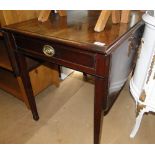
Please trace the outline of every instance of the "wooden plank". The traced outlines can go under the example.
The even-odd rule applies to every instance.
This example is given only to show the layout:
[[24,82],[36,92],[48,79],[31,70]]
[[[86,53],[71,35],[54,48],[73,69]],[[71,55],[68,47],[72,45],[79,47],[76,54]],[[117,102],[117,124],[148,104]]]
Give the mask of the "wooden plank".
[[109,10],[102,10],[100,15],[97,21],[96,25],[94,29],[96,32],[99,32],[103,31],[105,27],[109,17],[111,13],[111,11]]
[[13,70],[11,65],[9,57],[6,49],[4,40],[0,40],[0,67],[6,68],[7,69],[11,71]]
[[121,17],[121,23],[128,23],[129,22],[130,10],[122,10]]
[[6,25],[5,16],[4,18],[4,13],[3,12],[5,11],[1,10],[0,11],[0,24],[1,26]]
[[67,16],[67,12],[64,10],[58,10],[59,15],[62,16]]
[[[43,90],[48,87],[48,86],[53,84],[58,87],[59,85],[59,75],[58,71],[50,68],[43,65],[40,66],[30,72],[29,73],[32,85],[32,87],[34,95],[36,95]],[[45,76],[48,75],[50,76]]]
[[52,84],[53,84],[57,87],[61,86],[60,85],[59,74],[58,70],[56,70],[52,69],[51,72],[51,76],[52,82],[51,80]]
[[20,87],[19,89],[18,83],[15,76],[10,72],[5,70],[0,69],[0,89],[2,89],[7,92],[13,95],[22,100],[22,96],[20,92]]
[[51,10],[42,10],[42,12],[41,10],[38,18],[38,21],[43,22],[47,21],[51,12]]
[[[19,95],[23,97],[21,98],[24,102],[27,108],[30,109],[30,107],[27,96],[26,95],[26,94],[23,83],[21,77],[17,77],[18,84],[20,89],[20,94],[22,95]],[[11,91],[11,93],[12,93],[12,92]]]
[[119,10],[113,10],[112,13],[112,21],[114,24],[119,23],[120,23],[121,18],[121,14]]
[[35,18],[37,18],[40,11],[38,10],[1,10],[0,13],[0,18],[1,26],[8,25],[21,22],[24,21]]

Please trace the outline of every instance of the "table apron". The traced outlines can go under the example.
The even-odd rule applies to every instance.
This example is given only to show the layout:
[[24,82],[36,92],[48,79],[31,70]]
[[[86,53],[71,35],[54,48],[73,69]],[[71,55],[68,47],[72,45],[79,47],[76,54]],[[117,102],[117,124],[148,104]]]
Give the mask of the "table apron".
[[[40,54],[35,55],[37,54],[34,52],[29,52],[26,50],[21,48],[17,48],[17,49],[13,51],[17,53],[17,54],[21,54],[32,58],[33,59],[44,61],[49,63],[53,63],[59,65],[61,65],[68,68],[78,71],[82,72],[98,77],[102,78],[106,78],[107,76],[108,75],[103,76],[99,74],[96,73],[97,69],[95,68],[91,68],[86,66],[80,65],[82,64],[77,64],[72,62],[66,61],[62,59],[58,59],[53,57],[47,57]],[[96,56],[95,57],[96,59]],[[96,63],[96,60],[95,61]]]

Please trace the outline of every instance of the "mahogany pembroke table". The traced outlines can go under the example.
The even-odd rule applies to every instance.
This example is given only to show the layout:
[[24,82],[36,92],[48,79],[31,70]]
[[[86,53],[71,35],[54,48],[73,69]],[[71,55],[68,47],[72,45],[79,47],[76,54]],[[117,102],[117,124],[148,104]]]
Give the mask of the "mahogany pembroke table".
[[1,30],[7,40],[8,48],[11,52],[13,57],[15,57],[14,68],[16,70],[16,74],[20,74],[22,79],[34,120],[38,120],[39,116],[37,110],[34,96],[33,95],[31,84],[27,69],[25,58],[29,57],[42,62],[48,63],[49,66],[54,66],[55,70],[59,64],[60,65],[88,74],[93,75],[95,79],[94,106],[94,143],[100,143],[100,131],[102,119],[105,113],[107,113],[112,105],[126,81],[134,66],[136,58],[136,52],[140,42],[144,27],[143,21],[131,22],[127,24],[122,23],[114,24],[109,20],[103,32],[98,33],[93,30],[99,15],[99,11],[68,11],[68,15],[63,17],[56,15],[52,15],[48,21],[42,23],[35,19],[3,27]]

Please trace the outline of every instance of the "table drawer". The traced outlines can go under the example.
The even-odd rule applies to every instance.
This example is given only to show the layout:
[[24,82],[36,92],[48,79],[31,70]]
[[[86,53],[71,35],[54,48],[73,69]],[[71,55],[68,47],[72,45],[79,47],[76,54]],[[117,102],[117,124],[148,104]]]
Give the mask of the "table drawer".
[[[27,37],[25,37],[16,35],[14,36],[16,43],[17,47],[23,49],[21,50],[26,50],[26,52],[29,52],[34,53],[40,55],[44,57],[51,57],[51,61],[53,59],[59,59],[64,61],[73,63],[78,64],[91,68],[95,68],[95,54],[91,53],[88,53],[88,51],[82,51],[78,49],[68,46],[63,46],[65,45],[60,44],[50,41],[45,41],[38,39],[25,36]],[[52,48],[53,49],[50,49],[54,51],[53,55],[49,55],[51,54],[48,48]],[[47,50],[47,54],[46,55],[45,50]]]

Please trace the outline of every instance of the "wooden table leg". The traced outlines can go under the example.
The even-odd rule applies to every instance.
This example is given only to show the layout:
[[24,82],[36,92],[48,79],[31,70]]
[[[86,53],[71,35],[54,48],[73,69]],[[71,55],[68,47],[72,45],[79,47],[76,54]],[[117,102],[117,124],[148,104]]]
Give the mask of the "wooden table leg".
[[112,22],[115,24],[120,23],[121,18],[121,14],[119,10],[113,10],[112,13]]
[[96,32],[100,32],[104,30],[105,27],[109,17],[111,13],[111,11],[109,10],[102,10],[96,24],[94,29]]
[[38,18],[38,21],[43,22],[47,21],[50,15],[51,11],[52,10],[41,10]]
[[19,54],[16,54],[17,62],[19,67],[21,79],[22,79],[23,84],[25,91],[25,93],[27,97],[30,108],[33,116],[34,120],[38,120],[39,118],[38,112],[37,111],[35,99],[34,97],[32,88],[30,80],[29,73],[26,66],[27,66],[25,57],[21,54],[17,53]]
[[101,78],[97,77],[95,77],[95,90],[94,105],[94,144],[98,144],[100,142],[101,130],[104,114],[103,108],[103,104],[104,104],[106,100],[105,99],[106,97],[105,96],[107,91],[106,88],[105,80]]
[[121,23],[128,23],[129,22],[130,12],[132,11],[128,10],[122,10],[121,19]]
[[59,15],[62,16],[67,16],[67,14],[66,10],[58,10]]

